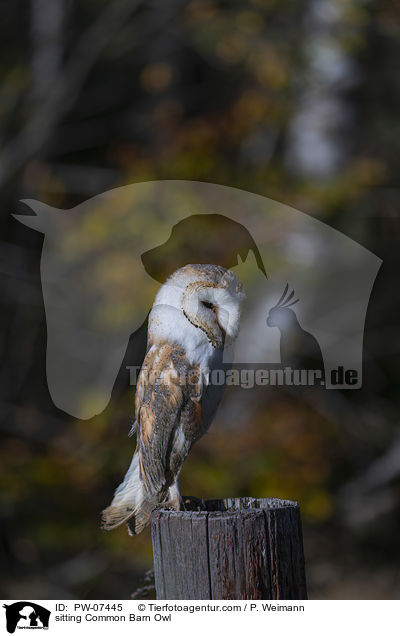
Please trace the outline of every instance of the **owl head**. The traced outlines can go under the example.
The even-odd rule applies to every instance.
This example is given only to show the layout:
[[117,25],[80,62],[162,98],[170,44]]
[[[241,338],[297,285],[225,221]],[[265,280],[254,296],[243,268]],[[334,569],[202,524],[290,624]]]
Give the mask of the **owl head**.
[[156,306],[170,307],[170,330],[169,335],[178,328],[200,340],[206,339],[215,349],[222,349],[236,338],[239,328],[240,306],[245,297],[242,284],[238,280],[234,273],[221,266],[208,264],[189,264],[174,272],[160,289],[156,297],[149,323],[152,330],[165,327]]

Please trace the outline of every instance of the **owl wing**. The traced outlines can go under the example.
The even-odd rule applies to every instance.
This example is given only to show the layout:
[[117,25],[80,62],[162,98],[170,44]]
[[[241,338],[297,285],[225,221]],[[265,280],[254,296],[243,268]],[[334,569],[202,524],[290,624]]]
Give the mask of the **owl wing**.
[[138,441],[137,448],[139,459],[140,475],[147,492],[159,495],[160,502],[175,480],[192,445],[202,433],[202,411],[200,401],[201,394],[200,367],[189,363],[182,348],[175,347],[167,343],[151,346],[146,356],[139,376],[135,402]]

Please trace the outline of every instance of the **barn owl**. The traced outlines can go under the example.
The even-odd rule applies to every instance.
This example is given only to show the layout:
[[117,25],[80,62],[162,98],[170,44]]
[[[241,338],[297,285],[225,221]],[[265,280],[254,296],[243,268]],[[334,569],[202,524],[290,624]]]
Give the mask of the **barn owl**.
[[231,347],[239,331],[240,307],[244,297],[243,287],[231,271],[217,265],[191,264],[179,269],[171,275],[158,291],[149,318],[147,351],[138,380],[135,399],[135,421],[133,429],[137,435],[137,445],[132,461],[123,481],[117,489],[110,506],[103,511],[103,529],[111,530],[130,519],[130,530],[136,534],[142,531],[150,521],[151,511],[161,503],[177,510],[184,508],[179,488],[179,475],[184,461],[194,443],[208,430],[222,396],[223,387],[209,383],[209,376],[213,369],[221,367],[224,348]]

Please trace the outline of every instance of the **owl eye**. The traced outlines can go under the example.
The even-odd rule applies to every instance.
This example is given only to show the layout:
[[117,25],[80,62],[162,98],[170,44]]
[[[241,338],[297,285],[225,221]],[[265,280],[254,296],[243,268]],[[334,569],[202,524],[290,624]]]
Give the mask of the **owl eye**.
[[213,309],[213,307],[212,303],[204,301],[202,301],[202,304],[206,307],[210,309]]

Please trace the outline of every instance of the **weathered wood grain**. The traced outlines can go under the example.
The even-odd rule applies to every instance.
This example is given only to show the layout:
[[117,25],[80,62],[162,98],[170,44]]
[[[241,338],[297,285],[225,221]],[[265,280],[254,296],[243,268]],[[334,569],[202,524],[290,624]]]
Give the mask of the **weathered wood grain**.
[[188,498],[185,502],[187,510],[180,512],[164,509],[156,509],[152,515],[152,534],[156,591],[158,599],[307,599],[300,511],[297,503],[278,499],[235,498],[205,501]]

